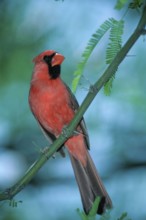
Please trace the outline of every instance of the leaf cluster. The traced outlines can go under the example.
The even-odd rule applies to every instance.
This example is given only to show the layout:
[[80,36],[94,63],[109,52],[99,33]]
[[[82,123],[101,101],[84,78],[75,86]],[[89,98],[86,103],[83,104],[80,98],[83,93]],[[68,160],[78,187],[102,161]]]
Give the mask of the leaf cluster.
[[[74,78],[72,84],[72,89],[74,93],[76,90],[84,70],[85,66],[91,55],[96,46],[97,46],[106,33],[109,32],[108,45],[106,49],[106,64],[108,64],[109,65],[120,50],[122,46],[122,40],[124,25],[124,20],[117,20],[114,18],[109,18],[108,20],[104,21],[98,29],[93,33],[86,46],[82,54],[82,58],[80,62],[78,64],[77,69],[74,73]],[[118,0],[115,6],[115,9],[119,10],[123,8],[127,4],[129,4],[128,8],[135,9],[139,8],[144,5],[144,0],[134,0],[129,2],[129,0]],[[115,73],[117,70],[114,71],[112,77],[105,83],[104,88],[104,92],[106,95],[110,95],[113,82],[115,77]]]

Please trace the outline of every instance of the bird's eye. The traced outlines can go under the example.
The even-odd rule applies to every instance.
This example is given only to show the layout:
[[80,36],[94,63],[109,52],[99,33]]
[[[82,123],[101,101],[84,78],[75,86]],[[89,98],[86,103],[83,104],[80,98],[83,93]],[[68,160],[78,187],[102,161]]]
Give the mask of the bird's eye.
[[43,57],[44,61],[48,64],[50,64],[52,59],[55,55],[55,53],[51,54],[53,55],[46,55]]

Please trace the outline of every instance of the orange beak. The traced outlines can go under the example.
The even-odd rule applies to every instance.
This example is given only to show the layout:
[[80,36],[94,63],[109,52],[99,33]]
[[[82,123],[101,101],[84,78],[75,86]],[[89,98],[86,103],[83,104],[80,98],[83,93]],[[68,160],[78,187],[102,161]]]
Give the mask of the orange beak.
[[61,65],[63,61],[65,58],[64,56],[58,53],[56,53],[52,60],[51,65],[52,63],[52,67],[57,65]]

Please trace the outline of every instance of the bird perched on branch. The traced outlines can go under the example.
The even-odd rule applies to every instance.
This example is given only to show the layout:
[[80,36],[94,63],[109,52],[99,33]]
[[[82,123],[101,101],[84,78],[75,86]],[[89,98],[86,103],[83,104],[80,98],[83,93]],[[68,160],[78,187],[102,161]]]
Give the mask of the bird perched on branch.
[[[53,50],[48,50],[41,53],[41,54],[34,58],[34,68],[30,87],[29,98],[29,102],[31,110],[39,124],[44,134],[53,141],[60,135],[64,127],[70,123],[79,107],[77,100],[68,87],[62,80],[60,76],[61,70],[61,65],[64,59],[64,56],[58,53]],[[107,208],[111,208],[112,204],[111,200],[104,187],[89,153],[89,143],[88,136],[84,120],[83,118],[78,125],[75,134],[68,139],[64,144],[65,147],[68,151],[71,161],[80,192],[84,210],[86,214],[88,214],[96,198],[96,197],[100,197],[100,201],[97,213],[102,214]]]

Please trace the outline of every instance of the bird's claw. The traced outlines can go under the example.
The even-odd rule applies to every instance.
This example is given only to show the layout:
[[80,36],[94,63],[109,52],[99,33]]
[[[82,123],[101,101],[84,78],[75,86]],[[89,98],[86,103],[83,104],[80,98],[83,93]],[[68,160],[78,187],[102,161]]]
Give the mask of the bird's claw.
[[71,133],[67,126],[64,126],[62,130],[63,137],[64,135],[66,138],[67,139],[71,137],[72,136],[76,136],[80,134],[84,134],[82,132],[75,130],[72,132]]
[[62,130],[62,135],[67,139],[71,137],[72,135],[72,131],[71,133],[67,126],[64,126]]
[[82,134],[82,133],[76,130],[74,130],[73,133],[74,136],[78,136],[76,135]]
[[[45,146],[47,147],[45,147],[39,151],[46,156],[47,160],[49,159],[47,155],[48,150],[49,152],[49,147]],[[52,158],[55,159],[55,154],[54,155],[53,153]]]

